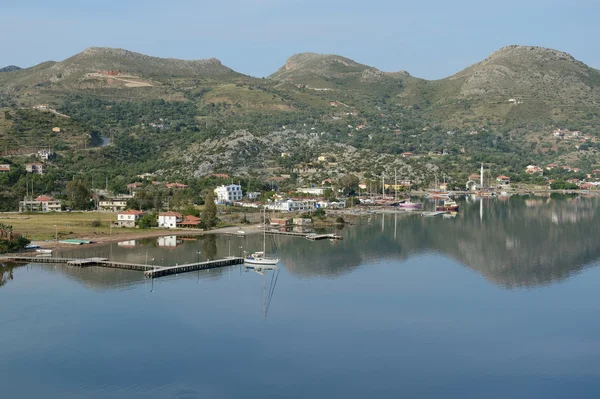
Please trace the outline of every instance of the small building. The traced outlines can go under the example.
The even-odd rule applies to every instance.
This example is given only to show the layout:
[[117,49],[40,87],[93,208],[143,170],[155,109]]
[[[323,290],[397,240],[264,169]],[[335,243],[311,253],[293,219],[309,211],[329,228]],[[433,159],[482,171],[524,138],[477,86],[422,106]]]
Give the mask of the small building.
[[330,185],[335,183],[335,180],[330,178],[322,180],[321,184],[323,185],[323,186],[327,184]]
[[61,212],[62,208],[61,201],[59,200],[54,200],[51,196],[41,195],[34,199],[30,198],[25,198],[24,200],[19,202],[19,212]]
[[260,192],[248,192],[246,195],[249,200],[255,200],[259,198],[261,194]]
[[0,164],[0,173],[5,172],[10,172],[11,169],[10,165],[6,164]]
[[553,163],[551,164],[550,164],[546,166],[546,170],[552,170],[558,167],[558,165]]
[[188,185],[187,185],[180,183],[177,182],[173,183],[168,183],[166,186],[167,188],[172,189],[183,189],[188,188]]
[[316,200],[295,200],[289,199],[282,201],[277,201],[267,204],[266,207],[268,210],[272,210],[284,212],[312,211],[316,209]]
[[117,226],[122,227],[134,228],[137,222],[140,218],[144,216],[144,212],[137,210],[127,210],[120,212],[117,216]]
[[501,176],[497,176],[496,181],[498,186],[509,186],[510,184],[510,177],[503,175],[499,175]]
[[290,152],[282,152],[281,154],[281,158],[292,157],[293,154]]
[[57,133],[59,133],[63,130],[59,127],[53,127],[52,130],[52,132]]
[[212,173],[212,177],[225,179],[229,179],[231,177],[227,174],[217,173],[213,174]]
[[322,196],[325,192],[327,190],[332,188],[330,187],[311,187],[309,188],[298,188],[297,187],[296,192],[300,193],[313,195],[318,196]]
[[52,151],[43,149],[45,150],[39,150],[37,153],[38,157],[43,160],[47,160],[51,159],[54,155],[54,154]]
[[27,163],[26,166],[26,172],[29,173],[34,173],[39,174],[41,175],[45,173],[45,166],[44,164],[39,162],[34,162],[36,163]]
[[293,218],[292,220],[292,224],[298,226],[307,226],[312,225],[312,219],[308,218]]
[[274,218],[270,219],[270,225],[283,226],[288,226],[290,225],[290,221],[289,219],[281,218]]
[[127,201],[134,197],[131,195],[124,195],[122,196],[110,197],[100,200],[98,204],[100,210],[110,211],[117,212],[124,211],[127,205]]
[[543,171],[543,169],[541,167],[533,165],[528,165],[526,168],[525,172],[528,174],[542,173]]
[[217,203],[228,203],[237,201],[241,201],[243,196],[241,185],[231,184],[229,185],[224,185],[219,187],[214,190],[214,192],[217,198],[216,199]]
[[183,215],[175,212],[170,211],[168,212],[158,214],[158,227],[167,228],[176,228],[178,224],[183,221]]
[[128,186],[126,186],[129,191],[132,192],[137,190],[143,186],[143,183],[139,182],[136,182],[132,183],[126,185]]
[[404,158],[410,158],[414,156],[415,155],[411,152],[404,152],[400,155]]
[[191,215],[186,215],[182,221],[178,224],[179,227],[188,228],[198,228],[200,223],[201,223],[201,218]]

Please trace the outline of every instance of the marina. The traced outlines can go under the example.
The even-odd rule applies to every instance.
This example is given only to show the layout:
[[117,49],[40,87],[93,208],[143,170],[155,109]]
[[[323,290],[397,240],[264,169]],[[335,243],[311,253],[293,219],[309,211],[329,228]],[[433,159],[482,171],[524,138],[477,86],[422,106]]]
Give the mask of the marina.
[[93,266],[108,268],[131,270],[144,272],[145,278],[154,278],[194,271],[243,264],[244,262],[243,258],[237,257],[229,257],[221,259],[209,260],[201,262],[170,266],[162,266],[111,261],[107,258],[98,257],[86,258],[63,258],[41,257],[15,256],[8,256],[0,258],[3,261],[9,261],[21,263],[43,263],[66,264],[70,266],[82,268]]

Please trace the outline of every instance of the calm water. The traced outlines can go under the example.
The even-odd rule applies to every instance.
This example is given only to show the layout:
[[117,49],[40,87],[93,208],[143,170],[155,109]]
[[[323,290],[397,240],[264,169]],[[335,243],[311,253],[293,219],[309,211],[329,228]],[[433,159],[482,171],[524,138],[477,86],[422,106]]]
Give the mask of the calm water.
[[[282,259],[281,270],[261,275],[235,267],[191,273],[148,281],[138,272],[93,268],[80,270],[64,266],[32,265],[4,268],[0,296],[0,385],[3,398],[238,398],[242,397],[335,398],[600,398],[600,221],[598,199],[512,198],[508,201],[463,202],[463,209],[455,219],[387,215],[361,219],[339,231],[346,239],[336,242],[279,237],[271,243]],[[196,240],[174,238],[133,242],[81,251],[130,261],[171,264],[237,254],[244,249],[259,250],[262,237],[209,237]]]

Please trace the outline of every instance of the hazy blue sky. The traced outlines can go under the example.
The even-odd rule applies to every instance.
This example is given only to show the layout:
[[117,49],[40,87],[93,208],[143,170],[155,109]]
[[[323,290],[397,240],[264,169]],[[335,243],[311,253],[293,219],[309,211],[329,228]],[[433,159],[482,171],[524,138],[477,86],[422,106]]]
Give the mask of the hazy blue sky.
[[226,65],[240,72],[257,76],[267,76],[281,66],[291,54],[308,51],[339,54],[386,71],[406,70],[417,77],[442,78],[483,59],[496,49],[509,44],[539,45],[565,51],[593,67],[600,68],[600,24],[596,22],[600,14],[600,0],[508,0],[498,1],[472,0],[461,1],[435,0],[426,1],[374,0],[357,2],[350,0],[239,0],[206,1],[200,0],[54,0],[0,0],[0,66],[14,64],[25,67],[47,60],[62,60],[91,46],[119,47],[155,56],[193,59],[217,57]]

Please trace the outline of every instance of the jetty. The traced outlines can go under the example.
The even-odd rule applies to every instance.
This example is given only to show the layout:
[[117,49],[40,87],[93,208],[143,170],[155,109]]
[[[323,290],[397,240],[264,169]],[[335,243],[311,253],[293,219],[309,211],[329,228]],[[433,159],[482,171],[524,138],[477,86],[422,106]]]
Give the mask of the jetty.
[[86,258],[41,257],[33,256],[24,256],[20,255],[12,256],[8,255],[0,258],[0,261],[9,261],[21,263],[43,263],[66,264],[69,266],[82,268],[91,266],[120,269],[139,271],[143,271],[146,278],[155,278],[194,271],[230,266],[244,263],[243,257],[228,257],[226,258],[172,266],[163,266],[112,261],[107,258],[98,257]]
[[329,239],[342,240],[344,237],[337,235],[333,233],[327,234],[306,233],[296,232],[290,232],[274,230],[267,230],[265,234],[278,235],[283,235],[287,236],[302,237],[306,238],[310,240],[318,240]]

